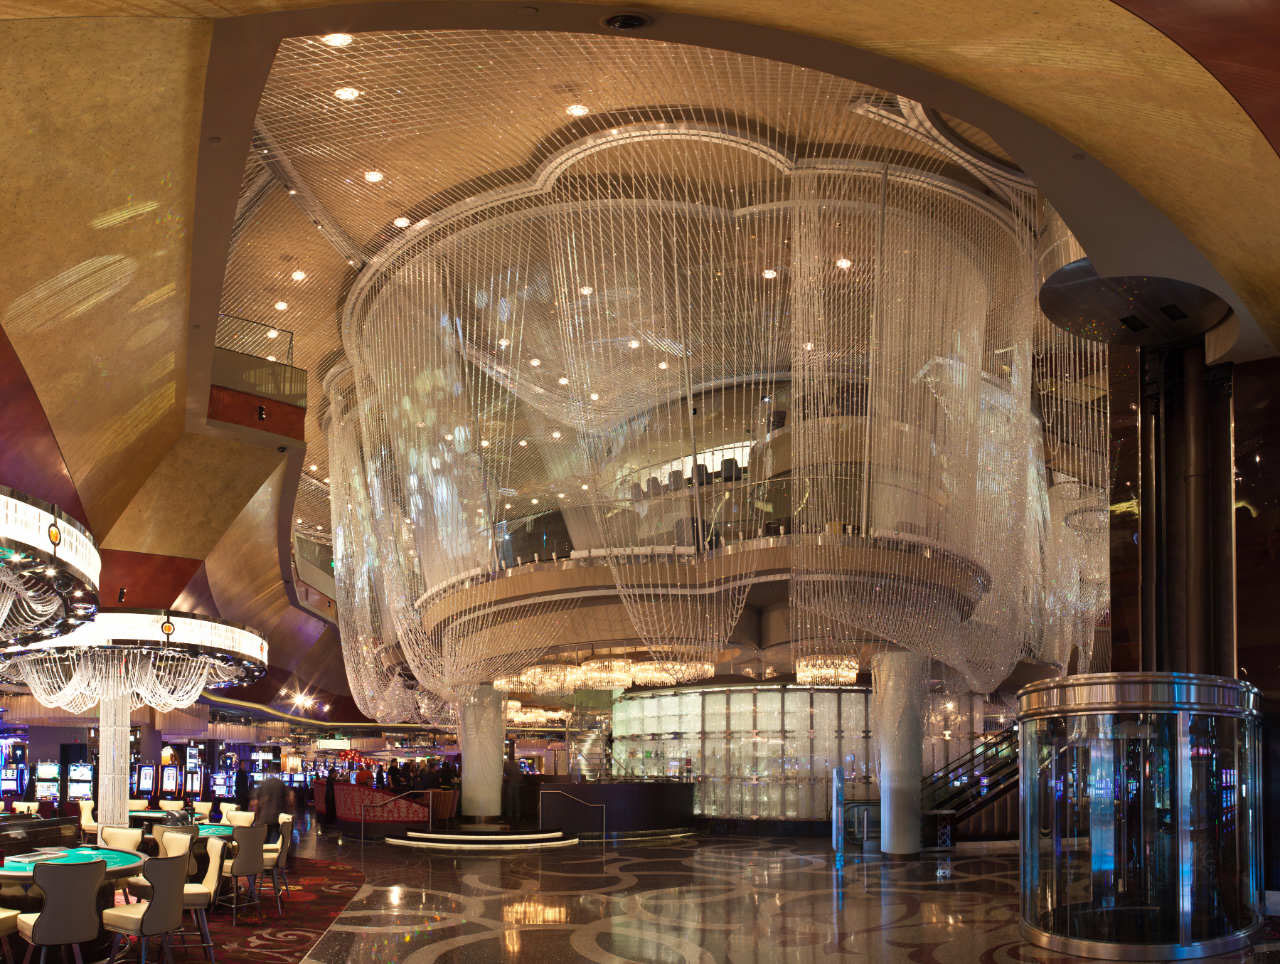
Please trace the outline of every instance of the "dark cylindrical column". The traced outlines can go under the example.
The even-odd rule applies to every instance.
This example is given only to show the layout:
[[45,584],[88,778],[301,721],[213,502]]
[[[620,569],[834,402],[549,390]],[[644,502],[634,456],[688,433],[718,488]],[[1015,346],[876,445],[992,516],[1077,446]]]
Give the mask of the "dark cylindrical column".
[[1141,355],[1142,384],[1141,423],[1142,667],[1151,671],[1236,675],[1235,639],[1234,480],[1230,371],[1205,366],[1202,344],[1179,347],[1143,348]]

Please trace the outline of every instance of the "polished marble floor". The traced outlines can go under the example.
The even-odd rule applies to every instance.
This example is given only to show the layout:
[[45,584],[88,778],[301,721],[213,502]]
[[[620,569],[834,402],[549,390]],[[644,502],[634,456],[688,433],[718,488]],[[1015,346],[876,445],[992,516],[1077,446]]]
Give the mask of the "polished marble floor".
[[[304,964],[383,964],[387,962],[656,962],[770,962],[859,961],[935,964],[1073,961],[1023,943],[1017,929],[1016,853],[979,853],[901,862],[849,857],[839,863],[821,840],[790,838],[706,837],[604,848],[596,846],[515,856],[431,856],[373,844],[307,831],[298,853],[362,865],[367,882],[312,950]],[[1271,960],[1266,953],[1233,956],[1232,961]]]

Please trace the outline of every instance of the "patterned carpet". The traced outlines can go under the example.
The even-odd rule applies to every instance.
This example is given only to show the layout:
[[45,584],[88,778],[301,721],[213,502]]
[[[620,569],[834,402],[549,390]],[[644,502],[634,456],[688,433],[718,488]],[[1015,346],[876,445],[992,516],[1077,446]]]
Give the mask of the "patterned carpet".
[[216,958],[219,964],[298,964],[342,911],[361,886],[364,878],[358,870],[340,863],[295,857],[290,875],[290,893],[283,901],[284,916],[276,917],[274,900],[269,898],[269,885],[263,896],[264,922],[260,922],[253,913],[240,917],[238,925],[233,927],[229,911],[221,910],[210,917],[211,934],[216,946]]

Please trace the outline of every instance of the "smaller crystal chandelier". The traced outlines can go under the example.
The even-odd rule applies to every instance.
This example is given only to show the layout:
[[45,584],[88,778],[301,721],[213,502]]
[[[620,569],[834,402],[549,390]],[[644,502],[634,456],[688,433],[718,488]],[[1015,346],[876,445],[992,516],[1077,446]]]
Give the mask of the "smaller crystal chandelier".
[[52,505],[45,504],[0,485],[0,644],[12,651],[34,641],[57,637],[92,619],[98,608],[97,593],[101,562],[93,540],[81,525]]
[[571,693],[582,685],[582,670],[576,665],[559,662],[538,664],[527,668],[520,674],[521,692],[526,692],[541,696],[553,696]]
[[714,676],[714,663],[706,661],[653,660],[642,662],[636,662],[632,668],[633,684],[639,686],[673,686],[682,683]]
[[582,679],[581,688],[601,690],[624,689],[632,684],[632,660],[620,657],[594,659],[584,662],[581,667]]
[[856,684],[860,664],[855,656],[848,654],[817,654],[797,658],[795,664],[796,681],[799,685],[822,686],[842,686]]

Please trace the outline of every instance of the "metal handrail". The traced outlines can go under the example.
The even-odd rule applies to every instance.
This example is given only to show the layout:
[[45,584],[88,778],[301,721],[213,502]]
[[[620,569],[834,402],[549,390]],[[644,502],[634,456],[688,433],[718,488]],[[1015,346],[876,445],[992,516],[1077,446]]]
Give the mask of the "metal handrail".
[[543,830],[542,796],[547,793],[554,793],[564,796],[578,804],[590,807],[599,807],[602,811],[602,843],[607,839],[607,805],[603,803],[594,803],[584,800],[564,791],[556,789],[540,789],[538,800],[538,830]]
[[365,834],[365,810],[370,809],[378,809],[386,806],[395,801],[418,794],[427,793],[428,823],[429,831],[434,829],[433,822],[434,817],[433,810],[433,802],[430,789],[407,791],[377,803],[372,804],[362,803],[360,808],[361,820],[361,853],[363,858]]

